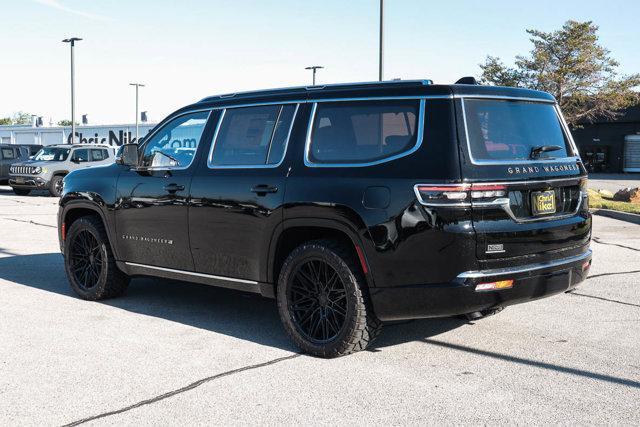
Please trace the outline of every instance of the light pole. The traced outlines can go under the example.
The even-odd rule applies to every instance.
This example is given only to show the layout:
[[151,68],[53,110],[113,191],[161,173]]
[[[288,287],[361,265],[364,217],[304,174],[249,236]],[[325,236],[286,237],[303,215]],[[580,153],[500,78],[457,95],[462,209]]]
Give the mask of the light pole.
[[135,109],[136,113],[136,118],[135,122],[136,126],[136,143],[140,142],[139,141],[139,88],[141,87],[145,87],[145,85],[140,83],[130,83],[131,86],[135,86],[136,90],[136,105]]
[[306,70],[312,70],[312,85],[315,86],[316,84],[316,72],[318,69],[322,69],[325,67],[316,65],[314,66],[305,67]]
[[379,32],[379,81],[383,81],[384,61],[384,0],[380,0],[380,9]]
[[74,47],[76,41],[81,41],[83,38],[71,37],[72,38],[65,39],[61,42],[70,43],[71,53],[71,119],[72,125],[71,140],[71,144],[75,143],[74,142],[76,132],[75,117],[75,77],[74,54]]

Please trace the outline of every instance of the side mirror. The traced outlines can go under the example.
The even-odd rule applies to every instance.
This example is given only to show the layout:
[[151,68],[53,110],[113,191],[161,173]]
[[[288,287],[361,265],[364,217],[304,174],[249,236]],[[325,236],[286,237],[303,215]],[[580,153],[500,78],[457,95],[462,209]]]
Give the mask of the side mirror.
[[138,166],[139,159],[139,155],[138,151],[139,145],[137,144],[123,144],[118,150],[116,154],[115,162],[118,164],[128,166]]

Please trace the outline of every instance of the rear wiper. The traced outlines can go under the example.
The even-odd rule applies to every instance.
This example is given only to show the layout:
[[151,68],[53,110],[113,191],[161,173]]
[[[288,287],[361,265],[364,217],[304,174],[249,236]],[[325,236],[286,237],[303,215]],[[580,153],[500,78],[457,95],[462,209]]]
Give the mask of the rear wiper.
[[544,145],[540,146],[537,146],[532,148],[530,154],[530,159],[535,159],[539,157],[541,153],[546,152],[550,152],[560,150],[562,149],[562,147],[557,145]]

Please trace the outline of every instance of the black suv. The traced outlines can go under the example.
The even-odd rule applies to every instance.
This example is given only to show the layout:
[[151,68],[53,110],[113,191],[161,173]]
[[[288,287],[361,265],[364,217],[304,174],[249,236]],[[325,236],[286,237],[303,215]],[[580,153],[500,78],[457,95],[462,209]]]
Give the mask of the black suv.
[[290,88],[209,97],[173,113],[148,134],[142,145],[123,145],[115,165],[73,172],[66,177],[59,212],[59,235],[69,282],[82,299],[95,300],[116,296],[124,292],[131,276],[158,276],[253,292],[276,299],[282,322],[294,342],[307,352],[329,358],[364,349],[377,334],[382,321],[458,315],[480,318],[506,306],[568,291],[585,279],[591,262],[590,240],[591,224],[586,191],[586,171],[553,96],[539,91],[474,85],[434,85],[424,80]]

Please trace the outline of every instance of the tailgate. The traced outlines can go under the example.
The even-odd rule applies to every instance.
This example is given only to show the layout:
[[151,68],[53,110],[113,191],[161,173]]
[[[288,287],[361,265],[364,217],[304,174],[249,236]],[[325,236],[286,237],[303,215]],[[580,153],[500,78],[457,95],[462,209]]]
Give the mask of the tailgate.
[[586,194],[586,179],[577,177],[554,180],[537,180],[500,183],[504,196],[486,200],[473,200],[473,222],[477,235],[476,255],[480,260],[503,259],[518,257],[528,260],[532,257],[545,258],[557,257],[559,253],[568,253],[581,248],[588,244],[590,237],[590,219]]

